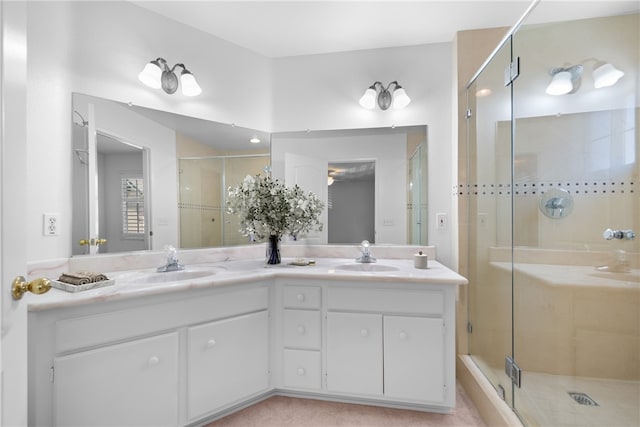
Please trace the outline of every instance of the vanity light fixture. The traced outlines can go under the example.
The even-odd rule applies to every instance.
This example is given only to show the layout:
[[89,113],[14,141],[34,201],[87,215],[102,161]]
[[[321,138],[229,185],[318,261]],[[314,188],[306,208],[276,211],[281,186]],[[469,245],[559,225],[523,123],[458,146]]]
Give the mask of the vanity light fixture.
[[182,71],[180,75],[180,82],[182,86],[182,94],[186,96],[196,96],[200,94],[202,90],[192,73],[181,63],[176,64],[170,68],[167,62],[164,58],[157,58],[156,60],[150,61],[138,75],[139,80],[148,86],[155,89],[162,88],[167,94],[171,94],[175,93],[179,85],[177,76],[174,71],[177,67],[181,67]]
[[368,88],[360,99],[359,102],[362,107],[368,109],[375,109],[376,103],[381,110],[387,110],[391,105],[395,109],[400,109],[406,107],[411,101],[403,87],[399,85],[397,81],[393,81],[385,88],[381,82],[377,81]]
[[567,68],[555,68],[550,71],[552,79],[546,89],[546,93],[550,95],[562,95],[575,92],[580,87],[582,71],[584,67],[581,65],[575,65]]
[[624,72],[618,69],[610,63],[605,63],[593,69],[592,75],[594,82],[594,87],[598,89],[598,88],[609,87],[615,85],[620,78],[624,76]]

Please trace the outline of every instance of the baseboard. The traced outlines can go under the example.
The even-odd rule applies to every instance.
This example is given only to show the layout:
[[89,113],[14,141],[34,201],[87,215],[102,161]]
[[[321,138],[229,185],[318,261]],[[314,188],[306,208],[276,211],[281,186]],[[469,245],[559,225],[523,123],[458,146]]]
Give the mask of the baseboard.
[[489,426],[494,427],[523,427],[523,424],[507,403],[500,398],[494,388],[477,366],[468,355],[459,355],[457,360],[456,367],[457,377],[464,388],[467,394],[472,400],[485,423]]

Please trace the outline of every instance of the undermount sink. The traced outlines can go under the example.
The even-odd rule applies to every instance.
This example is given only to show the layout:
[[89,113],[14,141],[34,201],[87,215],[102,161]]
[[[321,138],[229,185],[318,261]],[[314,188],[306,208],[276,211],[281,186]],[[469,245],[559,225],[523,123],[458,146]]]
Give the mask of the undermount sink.
[[159,283],[164,283],[181,281],[185,280],[196,279],[215,275],[217,272],[213,269],[197,269],[195,270],[189,269],[181,270],[166,272],[158,272],[136,275],[131,278],[131,282],[136,283],[148,284]]
[[363,272],[383,272],[396,271],[400,270],[397,267],[379,264],[371,263],[356,263],[352,264],[342,264],[335,267],[336,270],[341,270]]

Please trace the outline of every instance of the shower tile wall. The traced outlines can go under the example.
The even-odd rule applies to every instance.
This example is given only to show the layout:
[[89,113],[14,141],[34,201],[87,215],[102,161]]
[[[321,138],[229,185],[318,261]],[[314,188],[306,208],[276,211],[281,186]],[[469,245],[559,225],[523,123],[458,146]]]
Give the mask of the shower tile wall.
[[179,201],[180,223],[180,248],[194,248],[216,246],[222,245],[222,235],[221,231],[222,217],[221,207],[222,201],[221,191],[222,187],[223,161],[218,158],[210,158],[206,159],[179,159],[180,193]]
[[180,215],[180,247],[185,248],[192,248],[240,245],[249,243],[249,239],[239,233],[239,225],[236,217],[225,214],[225,197],[227,188],[240,184],[245,176],[263,173],[269,164],[269,156],[264,156],[214,157],[198,159],[179,159],[180,187],[179,209]]

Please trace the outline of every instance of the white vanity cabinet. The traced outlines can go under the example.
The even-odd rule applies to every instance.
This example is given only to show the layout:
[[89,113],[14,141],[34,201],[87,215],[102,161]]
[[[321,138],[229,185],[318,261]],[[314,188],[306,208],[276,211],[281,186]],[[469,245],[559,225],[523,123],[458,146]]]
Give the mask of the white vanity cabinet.
[[393,399],[420,401],[439,403],[443,402],[445,397],[445,368],[444,357],[445,353],[444,320],[440,318],[396,316],[384,316],[384,395]]
[[271,390],[269,367],[270,363],[270,282],[255,282],[219,288],[214,287],[179,293],[169,293],[100,304],[100,303],[29,312],[29,335],[30,357],[29,395],[30,403],[29,426],[186,426],[260,398]]
[[174,426],[178,424],[178,336],[176,332],[153,337],[82,352],[55,358],[53,363],[56,377],[53,384],[55,400],[55,426],[89,426],[94,425],[117,426],[131,425],[140,426]]
[[382,316],[378,314],[369,314],[334,312],[328,312],[327,317],[327,390],[331,392],[374,396],[378,397],[383,394],[383,347]]
[[398,260],[398,269],[389,274],[345,273],[321,266],[302,269],[256,267],[254,271],[217,276],[209,282],[178,282],[140,290],[131,284],[67,295],[54,290],[29,307],[28,322],[29,367],[28,384],[29,426],[199,426],[275,394],[397,407],[446,413],[455,407],[455,308],[456,286],[466,280],[433,261],[429,270],[414,271],[412,263]]
[[427,405],[450,407],[454,404],[452,395],[455,385],[454,364],[454,294],[447,287],[424,289],[402,289],[398,286],[380,287],[328,286],[326,348],[327,370],[327,391]]
[[283,344],[281,362],[284,387],[289,389],[320,390],[322,383],[322,360],[321,356],[322,340],[322,319],[321,314],[322,288],[318,286],[287,285],[282,288],[280,309],[281,317],[277,323],[281,324],[281,334]]
[[191,327],[187,331],[187,351],[188,355],[187,372],[187,409],[189,419],[197,419],[226,405],[240,401],[269,388],[269,321],[267,311],[249,314]]
[[276,281],[274,343],[280,354],[276,358],[274,388],[289,395],[315,396],[323,398],[391,405],[423,410],[446,412],[455,407],[455,307],[456,287],[449,284],[428,283],[388,279],[378,280],[360,276],[353,280],[307,280],[282,278]]

